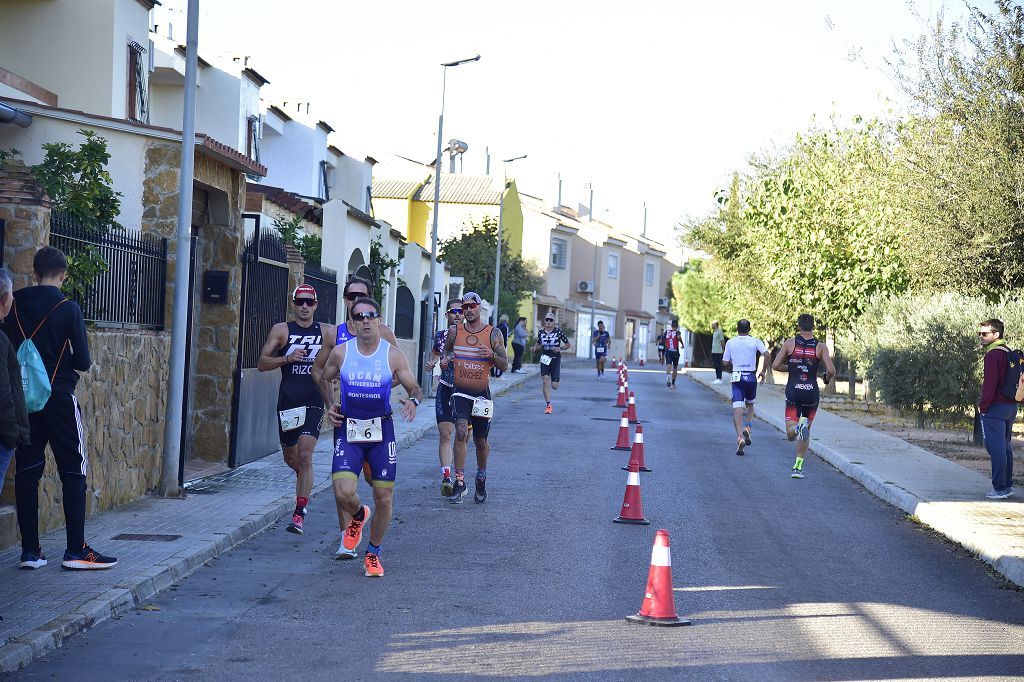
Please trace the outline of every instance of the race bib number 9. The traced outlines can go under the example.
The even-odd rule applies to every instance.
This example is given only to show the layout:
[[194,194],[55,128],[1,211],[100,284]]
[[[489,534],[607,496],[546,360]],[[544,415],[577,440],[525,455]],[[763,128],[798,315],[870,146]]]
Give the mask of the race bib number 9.
[[382,442],[383,438],[382,427],[382,418],[362,419],[346,418],[347,440],[350,443],[373,443]]
[[540,363],[543,365],[549,365],[552,361],[552,356],[546,355],[541,355],[540,359]]
[[731,383],[742,382],[742,372],[736,371],[731,373]]
[[306,406],[279,411],[279,420],[281,430],[285,432],[297,429],[305,423],[306,411]]
[[491,419],[493,416],[493,401],[482,398],[476,398],[473,403],[471,414],[471,416],[476,418]]

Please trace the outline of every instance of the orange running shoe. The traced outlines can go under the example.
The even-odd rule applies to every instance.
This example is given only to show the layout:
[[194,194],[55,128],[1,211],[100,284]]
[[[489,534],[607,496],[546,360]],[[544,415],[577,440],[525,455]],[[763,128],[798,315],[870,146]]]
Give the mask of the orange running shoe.
[[549,404],[548,404],[545,409],[545,414],[551,414],[553,413],[553,409],[551,405]]
[[342,540],[342,544],[345,549],[353,552],[360,544],[364,525],[370,521],[371,511],[367,505],[363,505],[363,509],[364,517],[362,521],[357,520],[353,517],[349,525],[343,534]]
[[377,554],[366,553],[364,560],[364,564],[365,570],[364,575],[368,577],[383,577],[384,573],[383,567]]

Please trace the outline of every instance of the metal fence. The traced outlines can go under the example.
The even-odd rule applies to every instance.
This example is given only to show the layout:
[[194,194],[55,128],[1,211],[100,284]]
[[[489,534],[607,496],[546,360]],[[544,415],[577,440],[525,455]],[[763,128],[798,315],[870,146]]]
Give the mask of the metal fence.
[[271,228],[261,227],[247,242],[243,256],[242,318],[240,328],[239,369],[255,369],[263,344],[271,327],[277,322],[286,321],[288,312],[289,276],[285,246],[279,235]]
[[96,251],[106,264],[107,271],[96,276],[84,297],[73,293],[68,297],[81,307],[85,320],[99,325],[161,330],[165,328],[165,297],[167,258],[167,240],[138,230],[118,230],[100,231],[86,227],[67,214],[54,211],[50,217],[50,245],[62,250],[71,260],[86,253],[91,249]]
[[338,288],[336,271],[331,269],[307,263],[304,268],[304,281],[314,287],[317,291],[318,304],[314,316],[314,321],[327,323],[332,325],[337,323],[337,294]]

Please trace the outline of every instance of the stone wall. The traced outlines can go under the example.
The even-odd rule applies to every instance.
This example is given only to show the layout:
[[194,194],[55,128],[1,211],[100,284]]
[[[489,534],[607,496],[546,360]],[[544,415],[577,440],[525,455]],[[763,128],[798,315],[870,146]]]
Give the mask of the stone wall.
[[0,218],[5,224],[3,263],[10,272],[15,290],[35,283],[32,279],[32,262],[36,251],[48,242],[50,205],[30,170],[21,161],[11,160],[0,173]]
[[[89,330],[88,336],[93,367],[82,375],[76,391],[85,428],[88,460],[87,515],[92,515],[136,499],[157,486],[160,475],[167,387],[170,334],[165,332]],[[43,533],[64,526],[61,486],[49,448],[40,493],[40,528]],[[14,504],[13,485],[4,486],[0,502]]]

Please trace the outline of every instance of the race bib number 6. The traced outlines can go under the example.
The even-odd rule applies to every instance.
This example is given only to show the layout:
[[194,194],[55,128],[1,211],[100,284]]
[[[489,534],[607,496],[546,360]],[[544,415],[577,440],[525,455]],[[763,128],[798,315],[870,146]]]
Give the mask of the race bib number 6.
[[471,416],[476,418],[491,419],[493,416],[493,401],[482,398],[476,398],[473,403],[471,414]]
[[382,442],[383,438],[382,427],[382,419],[378,417],[370,419],[360,419],[346,418],[347,441],[350,443],[373,443]]

